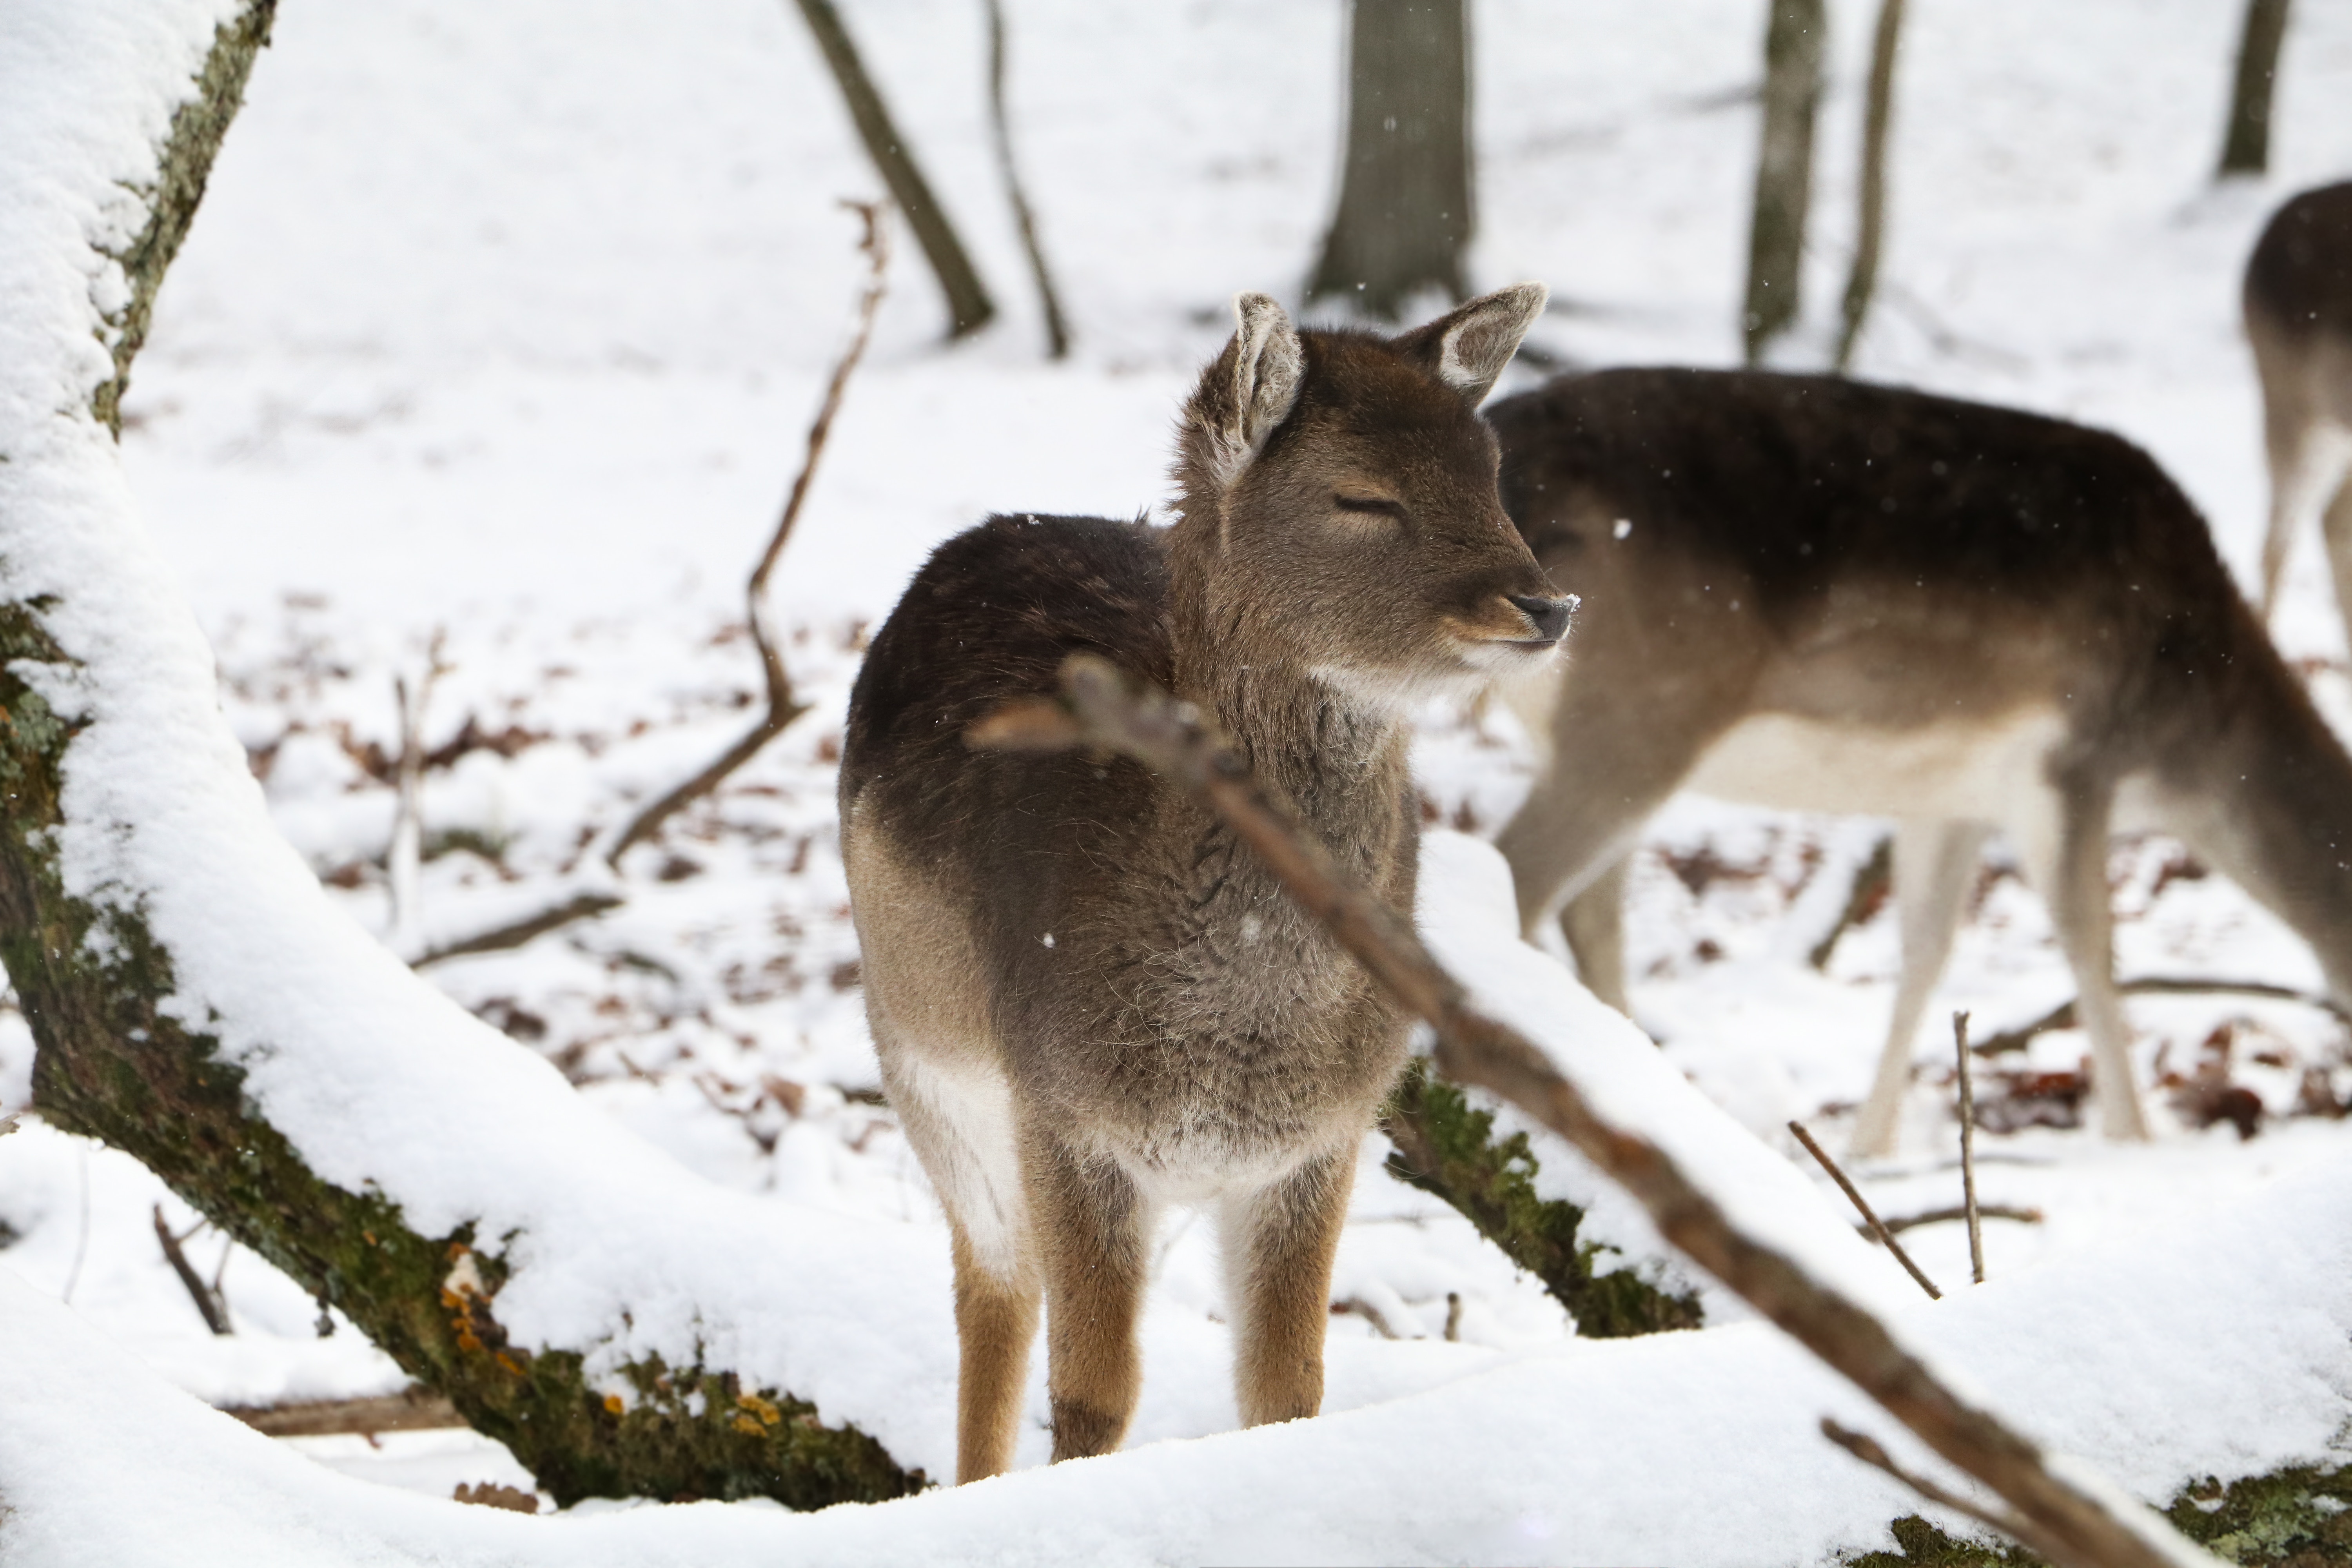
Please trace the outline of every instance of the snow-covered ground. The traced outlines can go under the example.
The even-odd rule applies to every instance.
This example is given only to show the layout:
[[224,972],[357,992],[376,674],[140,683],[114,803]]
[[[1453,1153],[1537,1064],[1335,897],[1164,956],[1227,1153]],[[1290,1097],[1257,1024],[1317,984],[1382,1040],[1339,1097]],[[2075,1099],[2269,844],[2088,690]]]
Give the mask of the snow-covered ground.
[[[422,920],[436,941],[494,924],[548,898],[583,841],[731,740],[757,688],[740,585],[787,487],[856,280],[845,196],[877,188],[794,14],[772,0],[507,0],[285,6],[135,371],[122,449],[149,525],[216,648],[224,703],[286,835],[360,921],[386,932],[394,677],[421,680],[436,637]],[[1010,4],[1019,150],[1078,338],[1071,362],[1049,366],[983,131],[982,8],[961,0],[854,0],[844,10],[1006,313],[979,342],[942,349],[938,298],[904,236],[875,353],[855,384],[777,592],[810,716],[627,866],[625,907],[522,949],[432,967],[449,995],[553,1061],[591,1103],[710,1179],[745,1193],[937,1230],[922,1180],[875,1088],[832,818],[831,764],[857,647],[929,548],[991,508],[1130,513],[1160,501],[1173,405],[1244,286],[1296,293],[1331,199],[1341,80],[1338,5]],[[2231,563],[2251,572],[2264,501],[2252,376],[2235,324],[2236,268],[2282,195],[2352,169],[2352,11],[2304,6],[2286,41],[2270,181],[2219,192],[2209,185],[2239,7],[2215,0],[1914,6],[1900,83],[1886,279],[1860,372],[2106,424],[2147,443],[2205,510]],[[1609,6],[1483,0],[1475,9],[1482,286],[1541,278],[1559,301],[1534,341],[1573,363],[1730,362],[1753,148],[1757,0]],[[1832,1136],[1865,1086],[1891,997],[1896,938],[1884,915],[1848,934],[1824,974],[1804,963],[1832,879],[1867,845],[1853,826],[1684,800],[1658,819],[1635,868],[1629,939],[1637,1017],[1709,1097],[1768,1138],[1796,1115]],[[1988,1223],[1990,1273],[2017,1277],[2340,1156],[2352,1071],[2343,1025],[2315,1006],[2220,994],[2130,1001],[2165,1133],[2153,1147],[2116,1148],[2074,1126],[2030,1125],[1981,1141],[1985,1199],[2042,1215]],[[192,1217],[134,1163],[35,1124],[0,1142],[0,1267],[206,1402],[241,1405],[391,1389],[398,1372],[257,1258],[231,1249],[223,1280],[237,1333],[209,1336],[158,1251],[152,1208],[184,1230]],[[1335,1315],[1335,1407],[1423,1387],[1497,1355],[1561,1352],[1565,1316],[1448,1210],[1379,1174],[1371,1144],[1333,1292],[1411,1335],[1442,1337],[1454,1295],[1465,1349],[1380,1346],[1364,1311]],[[2233,890],[2153,841],[2116,848],[2122,973],[2316,985],[2303,947]],[[1230,1426],[1209,1237],[1180,1216],[1162,1239],[1139,1444]],[[2071,992],[2040,908],[1996,857],[1936,1008],[1969,1007],[1980,1037],[2041,1016]],[[1523,738],[1500,713],[1432,715],[1418,766],[1441,820],[1491,834],[1526,784]],[[1842,281],[1870,5],[1835,4],[1811,289],[1818,325]],[[1903,1159],[1864,1174],[1881,1211],[1908,1216],[1957,1202],[1951,1092],[1940,1025],[1926,1030]],[[311,1441],[332,1467],[445,1496],[456,1480],[528,1481],[501,1449],[467,1436]],[[1988,1066],[1980,1091],[2011,1121],[2068,1121],[2084,1040],[2055,1030]],[[2292,563],[2280,634],[2338,719],[2352,715],[2343,641],[2315,549]],[[1967,1277],[1960,1227],[1942,1223],[1906,1237],[1948,1290]],[[2225,1084],[2261,1100],[2258,1136],[2190,1123]],[[27,1099],[29,1037],[0,1017],[0,1110]],[[1024,1460],[1045,1450],[1039,1397]]]

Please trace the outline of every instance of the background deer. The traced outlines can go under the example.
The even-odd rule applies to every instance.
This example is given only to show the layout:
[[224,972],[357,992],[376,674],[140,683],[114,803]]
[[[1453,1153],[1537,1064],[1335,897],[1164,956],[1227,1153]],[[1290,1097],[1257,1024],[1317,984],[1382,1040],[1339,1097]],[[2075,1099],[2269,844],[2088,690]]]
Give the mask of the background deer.
[[1314,1415],[1320,1404],[1329,1273],[1360,1143],[1405,1055],[1405,1027],[1391,1005],[1216,819],[1131,762],[970,750],[966,727],[1010,700],[1052,691],[1066,654],[1091,650],[1199,705],[1340,857],[1401,909],[1412,908],[1419,816],[1406,763],[1410,711],[1424,696],[1467,689],[1549,658],[1568,620],[1496,496],[1496,444],[1475,410],[1545,300],[1532,283],[1485,297],[1400,338],[1296,330],[1271,299],[1242,295],[1239,331],[1202,376],[1179,424],[1179,521],[1168,531],[1100,519],[998,516],[941,547],[878,633],[854,689],[841,776],[841,818],[871,1024],[887,1090],[950,1222],[960,1342],[958,1479],[970,1481],[1008,1467],[1041,1294],[1046,1309],[1055,1458],[1116,1449],[1139,1391],[1136,1330],[1155,1214],[1172,1201],[1212,1205],[1228,1263],[1240,1414],[1248,1425]]
[[1622,1009],[1621,908],[1622,865],[1648,816],[1678,788],[1787,808],[1893,816],[1903,957],[1893,1025],[1853,1143],[1864,1154],[1892,1152],[1916,1028],[1944,963],[1988,831],[2002,828],[2044,900],[2077,984],[2105,1131],[2145,1136],[2111,965],[2106,850],[2111,831],[2154,826],[2182,837],[2310,942],[2337,997],[2352,994],[2352,765],[2231,584],[2195,509],[2147,456],[2119,437],[2048,418],[1827,377],[1629,369],[1564,379],[1496,405],[1506,502],[1555,584],[1581,596],[1578,634],[1556,678],[1513,693],[1550,754],[1528,802],[1500,837],[1530,931],[1556,909],[1589,985]]
[[2244,323],[2261,382],[2272,500],[2262,563],[2261,605],[2265,620],[2273,609],[2291,540],[2314,515],[2320,519],[2340,612],[2352,618],[2352,181],[2305,192],[2286,203],[2267,225],[2248,261],[2242,293]]

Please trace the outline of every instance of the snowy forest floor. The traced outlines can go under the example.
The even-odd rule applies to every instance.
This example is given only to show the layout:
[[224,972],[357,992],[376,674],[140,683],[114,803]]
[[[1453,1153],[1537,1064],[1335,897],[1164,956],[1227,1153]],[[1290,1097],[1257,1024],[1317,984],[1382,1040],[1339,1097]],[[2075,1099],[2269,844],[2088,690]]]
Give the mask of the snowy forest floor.
[[[832,200],[874,185],[794,18],[774,4],[716,0],[652,13],[612,0],[401,4],[284,9],[125,405],[125,454],[154,531],[215,641],[224,702],[283,829],[357,920],[388,936],[395,677],[417,683],[441,650],[425,726],[424,928],[447,942],[550,902],[582,847],[748,725],[759,680],[738,589],[781,499],[854,281],[848,232]],[[937,347],[935,295],[904,245],[875,359],[858,379],[778,591],[809,716],[624,867],[624,906],[514,950],[432,966],[452,996],[551,1060],[606,1112],[717,1183],[900,1223],[938,1224],[923,1179],[877,1089],[834,825],[833,763],[858,647],[928,548],[990,509],[1134,513],[1160,500],[1173,405],[1224,331],[1226,297],[1304,276],[1337,161],[1339,7],[1012,5],[1021,152],[1079,334],[1074,360],[1046,367],[982,136],[978,7],[942,0],[868,0],[844,7],[1010,318],[973,344]],[[2251,568],[2263,500],[2253,379],[2235,324],[2235,274],[2263,217],[2284,193],[2351,168],[2352,14],[2306,7],[2287,39],[2272,181],[2210,190],[2235,8],[2181,0],[2049,8],[2009,1],[1915,14],[1899,89],[1888,277],[1860,373],[2086,419],[2145,442],[2205,510],[2232,565]],[[1618,11],[1489,0],[1475,7],[1482,286],[1540,277],[1560,302],[1533,341],[1572,364],[1729,362],[1746,207],[1759,7],[1729,0]],[[1898,957],[1891,910],[1848,931],[1824,972],[1806,963],[1871,827],[1685,798],[1656,820],[1634,863],[1628,930],[1636,1017],[1704,1091],[1769,1139],[1798,1116],[1834,1146],[1875,1059]],[[2041,1218],[1988,1222],[1988,1267],[2000,1276],[2309,1165],[2351,1137],[2352,1035],[2320,1006],[2223,993],[2134,996],[2137,1064],[2163,1130],[2151,1146],[2111,1146],[2080,1125],[2084,1037],[2056,1028],[1983,1064],[1982,1197]],[[398,1370],[256,1258],[199,1237],[189,1252],[222,1278],[236,1332],[209,1335],[158,1248],[151,1213],[194,1218],[129,1158],[31,1123],[0,1144],[0,1265],[62,1298],[121,1347],[214,1404],[252,1405],[390,1391]],[[1332,1334],[1444,1336],[1510,1350],[1570,1333],[1565,1314],[1448,1208],[1381,1173],[1372,1139],[1341,1254]],[[2112,860],[2120,973],[2318,989],[2317,966],[2284,929],[2162,839],[2118,842]],[[2042,909],[1995,849],[1932,1016],[1966,1007],[1979,1038],[2038,1020],[2072,993]],[[1431,821],[1491,835],[1528,782],[1525,740],[1501,711],[1430,713],[1416,763]],[[1906,1217],[1958,1203],[1948,1038],[1924,1030],[1902,1157],[1857,1173],[1881,1213]],[[1811,289],[1825,303],[1842,279],[1868,6],[1835,4]],[[323,1464],[446,1496],[456,1481],[531,1482],[498,1445],[456,1431],[300,1440]],[[2352,678],[2315,549],[2293,562],[2279,636],[2339,726],[2352,725]],[[1179,1215],[1160,1239],[1151,1311],[1162,1326],[1217,1318],[1217,1263],[1204,1228]],[[1230,1393],[1148,1379],[1136,1443],[1230,1426]],[[31,1040],[13,1012],[0,1017],[0,1110],[27,1100]],[[1942,1222],[1906,1238],[1948,1289],[1968,1277],[1962,1228]],[[1039,1396],[1022,1457],[1045,1453]]]

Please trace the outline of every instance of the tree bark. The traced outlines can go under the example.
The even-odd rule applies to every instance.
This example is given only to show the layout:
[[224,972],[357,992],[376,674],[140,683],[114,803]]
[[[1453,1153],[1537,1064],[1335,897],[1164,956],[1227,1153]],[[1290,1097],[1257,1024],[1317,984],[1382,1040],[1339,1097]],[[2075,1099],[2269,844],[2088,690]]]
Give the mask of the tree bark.
[[1772,340],[1794,326],[1800,315],[1801,263],[1811,193],[1814,123],[1821,90],[1827,24],[1823,0],[1771,0],[1764,47],[1765,62],[1761,129],[1753,207],[1743,325],[1748,363],[1759,363]]
[[994,318],[995,307],[953,227],[900,134],[832,0],[795,0],[842,94],[860,139],[916,237],[945,296],[950,316],[949,337],[952,340],[976,331]]
[[1435,287],[1456,301],[1467,297],[1461,256],[1474,231],[1473,158],[1469,134],[1469,57],[1465,0],[1355,0],[1351,6],[1347,144],[1339,202],[1307,291],[1309,299],[1349,299],[1365,314],[1394,321],[1413,294]]
[[1881,253],[1885,209],[1885,167],[1895,77],[1906,0],[1880,0],[1866,99],[1861,163],[1856,245],[1843,303],[1843,323],[1834,362],[1837,373],[1846,372],[1874,296]]
[[[67,652],[61,625],[90,637],[94,612],[55,585],[27,589],[9,550],[0,550],[0,954],[35,1039],[34,1100],[45,1120],[131,1152],[206,1217],[347,1315],[413,1376],[446,1394],[477,1429],[503,1440],[559,1499],[606,1494],[775,1498],[797,1508],[895,1496],[926,1484],[855,1427],[823,1426],[813,1405],[774,1389],[749,1386],[721,1365],[671,1366],[652,1356],[616,1368],[638,1397],[628,1401],[590,1387],[579,1353],[509,1344],[494,1306],[509,1267],[468,1222],[446,1234],[420,1234],[385,1194],[326,1182],[245,1093],[246,1070],[225,1058],[215,1021],[184,1005],[173,953],[152,933],[140,890],[68,888],[61,844],[74,835],[160,833],[159,824],[68,818],[68,754],[85,732],[122,721],[92,715],[124,694],[105,687],[113,666]],[[87,411],[25,412],[16,387],[0,404],[0,523],[20,534],[104,532],[112,482],[73,426],[111,427],[153,294],[188,225],[271,17],[271,0],[249,0],[218,32],[157,149],[160,178],[130,188],[146,220],[121,252],[130,304],[108,318],[114,374],[95,388]],[[43,335],[42,298],[16,300],[19,353],[0,374],[49,385],[42,345],[69,367],[80,353],[69,325]],[[173,16],[120,5],[89,24],[167,32]],[[218,714],[172,715],[174,741],[200,744]],[[70,147],[94,127],[68,104],[53,144]],[[27,245],[60,226],[39,211],[3,244]],[[71,691],[92,706],[61,711],[48,698]],[[163,80],[147,101],[169,103],[172,82]],[[195,820],[174,825],[199,835],[217,825]],[[109,199],[74,189],[58,202]],[[58,23],[86,0],[60,0]],[[36,197],[66,188],[32,183]]]
[[2242,26],[2232,93],[2217,177],[2266,173],[2272,105],[2277,62],[2288,19],[2289,0],[2248,0]]

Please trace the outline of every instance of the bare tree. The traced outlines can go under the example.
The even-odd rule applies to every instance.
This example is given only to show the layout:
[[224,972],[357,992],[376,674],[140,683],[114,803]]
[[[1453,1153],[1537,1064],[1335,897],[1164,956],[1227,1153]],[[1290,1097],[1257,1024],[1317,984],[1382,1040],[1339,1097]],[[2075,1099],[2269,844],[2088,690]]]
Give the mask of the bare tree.
[[1827,22],[1823,0],[1771,0],[1764,46],[1765,65],[1761,128],[1754,197],[1743,325],[1747,360],[1751,363],[1760,362],[1771,342],[1797,323],[1801,309],[1801,273],[1811,194],[1815,118],[1822,88]]
[[2247,0],[2233,88],[2217,177],[2263,174],[2267,169],[2272,104],[2277,62],[2288,19],[2289,0]]
[[996,309],[961,243],[897,127],[832,0],[795,0],[799,9],[823,53],[866,149],[907,221],[944,293],[950,315],[950,339],[973,333],[994,318]]
[[1461,255],[1473,232],[1473,158],[1469,134],[1469,57],[1465,0],[1353,0],[1350,9],[1347,142],[1339,201],[1307,290],[1308,299],[1348,299],[1368,315],[1394,320],[1412,295],[1434,287],[1457,301],[1466,295]]
[[1843,302],[1843,323],[1833,367],[1842,374],[1847,368],[1872,301],[1880,260],[1885,209],[1885,165],[1895,77],[1906,0],[1880,0],[1865,106],[1860,174],[1857,235],[1852,267]]

